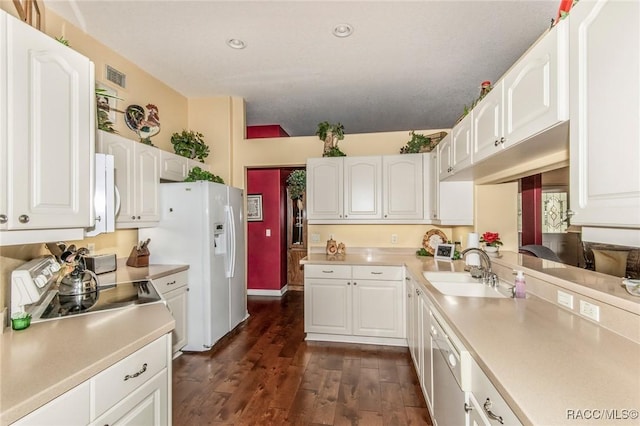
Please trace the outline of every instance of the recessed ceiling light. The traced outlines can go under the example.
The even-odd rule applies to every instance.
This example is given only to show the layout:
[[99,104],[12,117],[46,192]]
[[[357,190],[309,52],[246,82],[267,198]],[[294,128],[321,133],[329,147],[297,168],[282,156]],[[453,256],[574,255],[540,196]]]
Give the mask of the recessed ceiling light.
[[350,36],[353,32],[353,28],[350,24],[342,23],[344,24],[339,24],[334,27],[333,32],[334,36],[342,38]]
[[228,39],[226,43],[227,43],[228,46],[234,49],[244,49],[246,46],[245,42],[239,39],[237,39],[231,38],[233,39]]

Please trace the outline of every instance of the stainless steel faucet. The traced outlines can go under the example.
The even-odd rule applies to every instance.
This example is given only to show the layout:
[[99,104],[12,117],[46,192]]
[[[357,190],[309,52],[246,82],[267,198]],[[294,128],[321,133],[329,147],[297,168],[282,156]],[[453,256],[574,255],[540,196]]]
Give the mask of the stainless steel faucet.
[[[477,252],[480,256],[481,260],[481,267],[471,267],[470,274],[475,278],[482,278],[483,283],[487,284],[495,288],[497,285],[499,280],[496,274],[492,272],[491,265],[491,261],[487,253],[482,250],[478,248],[467,248],[461,252],[462,259],[465,259],[466,255],[470,252]],[[483,263],[485,263],[486,267],[482,266]]]

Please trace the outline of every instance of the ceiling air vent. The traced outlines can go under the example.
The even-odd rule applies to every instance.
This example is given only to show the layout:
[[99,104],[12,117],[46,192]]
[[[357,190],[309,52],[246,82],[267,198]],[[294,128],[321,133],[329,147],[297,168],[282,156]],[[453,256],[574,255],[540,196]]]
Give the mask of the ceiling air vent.
[[106,65],[106,79],[111,82],[123,88],[127,87],[126,86],[126,75],[123,73],[108,65]]

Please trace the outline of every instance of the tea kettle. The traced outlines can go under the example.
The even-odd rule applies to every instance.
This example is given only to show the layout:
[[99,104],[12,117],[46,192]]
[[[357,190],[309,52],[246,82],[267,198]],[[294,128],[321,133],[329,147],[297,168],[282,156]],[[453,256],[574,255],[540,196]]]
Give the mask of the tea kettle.
[[72,271],[68,273],[61,279],[58,290],[58,293],[63,296],[73,296],[97,292],[98,286],[98,278],[92,271],[85,269],[80,265],[76,265]]

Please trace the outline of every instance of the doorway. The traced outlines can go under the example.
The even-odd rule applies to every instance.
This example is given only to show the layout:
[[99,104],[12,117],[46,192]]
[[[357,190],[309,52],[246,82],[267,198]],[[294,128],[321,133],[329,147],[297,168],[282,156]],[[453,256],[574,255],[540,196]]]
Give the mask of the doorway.
[[303,279],[302,268],[299,262],[306,254],[306,216],[304,206],[289,197],[286,180],[294,170],[303,169],[305,167],[275,167],[273,168],[248,168],[246,178],[246,195],[252,199],[252,208],[259,209],[252,219],[247,219],[247,290],[250,295],[280,296],[288,290],[302,289]]

